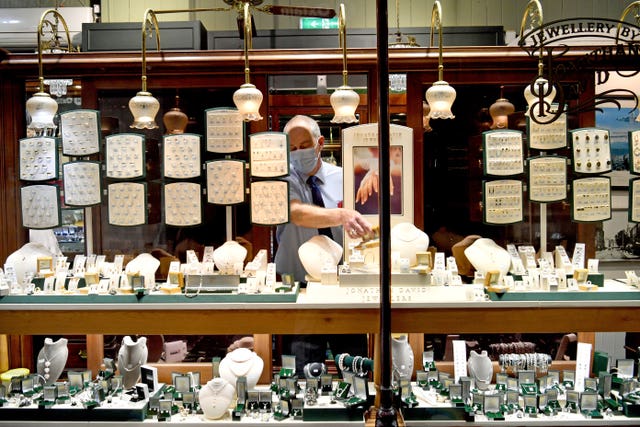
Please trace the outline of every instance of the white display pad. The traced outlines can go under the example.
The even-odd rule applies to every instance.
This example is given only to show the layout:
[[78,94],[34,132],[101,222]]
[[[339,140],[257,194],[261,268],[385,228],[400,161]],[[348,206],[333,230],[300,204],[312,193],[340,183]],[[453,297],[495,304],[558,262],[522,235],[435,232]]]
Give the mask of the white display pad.
[[206,127],[206,149],[208,152],[223,153],[234,153],[244,151],[244,123],[242,117],[236,108],[213,108],[205,111]]
[[165,223],[168,225],[179,226],[190,226],[202,224],[202,210],[201,185],[197,183],[183,182],[164,184]]
[[578,222],[593,222],[607,220],[611,218],[611,182],[609,177],[591,177],[574,180],[572,184],[572,220]]
[[262,132],[250,135],[250,164],[252,177],[273,178],[283,177],[289,174],[289,146],[287,134],[279,132]]
[[44,137],[37,137],[33,138],[24,138],[19,141],[19,174],[21,180],[34,182],[37,181],[46,181],[58,178],[57,147],[56,138]]
[[567,198],[567,158],[559,156],[541,156],[539,157],[533,157],[528,159],[529,171],[529,200],[537,202],[553,202],[563,200]]
[[60,124],[62,140],[62,151],[64,155],[78,157],[99,153],[101,136],[99,112],[95,110],[89,110],[79,109],[66,112],[60,114]]
[[121,226],[133,226],[145,224],[147,219],[147,208],[146,183],[140,183],[124,182],[122,183],[112,183],[107,186],[108,194],[108,221],[110,225]]
[[22,223],[24,227],[34,229],[45,229],[58,227],[61,223],[60,208],[60,192],[58,187],[54,185],[33,185],[21,187],[21,203]]
[[288,181],[257,181],[251,183],[251,220],[253,224],[268,225],[276,225],[285,223],[289,221],[289,198]]
[[242,203],[245,201],[245,162],[238,160],[214,160],[206,163],[207,195],[207,202],[212,204],[231,205]]
[[491,176],[510,176],[524,173],[524,167],[523,136],[522,132],[513,130],[495,130],[483,132],[483,158],[484,174]]
[[93,206],[101,203],[101,188],[100,169],[101,165],[99,162],[87,161],[77,161],[63,164],[64,201],[66,205],[73,206]]
[[163,136],[163,173],[165,178],[184,179],[195,178],[201,176],[201,165],[200,144],[201,136],[196,134],[178,134],[174,135],[167,135]]
[[116,179],[130,179],[141,178],[145,176],[145,139],[143,135],[130,133],[124,133],[106,136],[105,141],[106,177]]

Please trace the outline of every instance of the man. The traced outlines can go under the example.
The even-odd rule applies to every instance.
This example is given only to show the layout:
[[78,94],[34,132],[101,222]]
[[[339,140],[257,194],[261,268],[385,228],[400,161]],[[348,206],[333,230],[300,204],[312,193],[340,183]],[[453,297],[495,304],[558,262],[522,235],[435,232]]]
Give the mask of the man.
[[[331,238],[341,245],[343,228],[352,239],[370,236],[373,232],[371,226],[359,212],[341,207],[343,198],[343,176],[341,168],[321,160],[321,153],[324,143],[324,139],[315,120],[307,116],[297,115],[286,124],[283,130],[289,137],[291,171],[289,176],[290,222],[277,227],[276,236],[278,247],[275,258],[276,268],[279,273],[292,273],[296,281],[305,282],[305,271],[299,259],[298,248],[305,242],[319,233],[329,233]],[[287,336],[283,338],[283,353],[296,355],[296,369],[298,374],[302,375],[304,363],[324,361],[329,349],[333,356],[345,352],[354,355],[367,355],[367,342],[366,335],[328,335],[303,335]],[[310,177],[315,177],[322,197],[321,206],[314,202]]]
[[[290,212],[290,223],[277,227],[276,238],[279,246],[275,258],[277,272],[293,274],[295,281],[305,282],[305,271],[298,257],[298,247],[324,229],[331,228],[331,238],[342,246],[342,229],[352,238],[361,238],[373,234],[371,226],[361,214],[354,210],[341,207],[343,196],[343,176],[341,168],[323,161],[320,155],[325,141],[315,120],[307,116],[297,115],[290,120],[283,129],[289,136],[291,171],[289,178]],[[307,181],[312,176],[317,178],[324,208],[314,204],[311,186]]]

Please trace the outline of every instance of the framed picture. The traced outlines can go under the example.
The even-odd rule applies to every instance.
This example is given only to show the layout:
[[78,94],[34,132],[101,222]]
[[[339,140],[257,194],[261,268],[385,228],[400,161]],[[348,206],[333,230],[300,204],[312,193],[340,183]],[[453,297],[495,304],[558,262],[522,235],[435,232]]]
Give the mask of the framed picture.
[[[343,203],[345,207],[355,209],[367,218],[372,225],[378,225],[378,215],[379,211],[377,190],[378,186],[378,123],[353,126],[343,130],[343,153],[344,186]],[[390,173],[391,185],[390,192],[391,226],[401,222],[408,222],[413,223],[413,128],[391,124],[390,129]],[[345,248],[348,244],[348,236],[345,236]]]

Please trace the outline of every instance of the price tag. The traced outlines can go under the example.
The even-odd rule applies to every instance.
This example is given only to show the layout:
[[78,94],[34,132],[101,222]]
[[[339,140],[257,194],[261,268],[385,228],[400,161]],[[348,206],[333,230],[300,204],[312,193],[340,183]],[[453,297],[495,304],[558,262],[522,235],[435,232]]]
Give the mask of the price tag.
[[467,375],[466,346],[466,342],[463,340],[453,340],[452,345],[453,343],[454,369],[454,373],[455,383],[458,383],[460,378],[468,376]]

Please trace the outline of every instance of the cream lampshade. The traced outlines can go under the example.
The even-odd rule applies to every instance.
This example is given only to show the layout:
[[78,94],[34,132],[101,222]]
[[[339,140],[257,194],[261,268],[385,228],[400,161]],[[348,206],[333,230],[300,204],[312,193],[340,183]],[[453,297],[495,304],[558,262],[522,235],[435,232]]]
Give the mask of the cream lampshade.
[[426,91],[425,98],[430,108],[429,119],[451,119],[455,117],[451,111],[451,108],[456,97],[456,91],[443,78],[443,61],[442,18],[442,11],[440,2],[436,0],[432,8],[430,42],[430,46],[433,46],[433,35],[434,27],[438,28],[439,36],[438,57],[439,61],[438,70],[438,80]]
[[37,131],[36,132],[51,130],[55,129],[56,127],[53,120],[58,110],[58,105],[56,101],[52,99],[48,93],[40,91],[27,100],[26,105],[27,112],[31,118],[31,121],[27,128]]
[[159,102],[147,89],[146,62],[146,47],[147,23],[153,24],[150,26],[155,30],[157,49],[160,52],[160,39],[158,22],[155,14],[152,9],[147,9],[144,15],[141,34],[142,38],[142,76],[141,74],[142,88],[129,102],[129,108],[133,116],[133,122],[129,127],[137,129],[154,129],[158,128],[155,118],[159,110],[160,106]]
[[263,119],[259,112],[263,98],[263,94],[254,85],[250,83],[250,73],[248,51],[251,47],[252,27],[252,18],[249,9],[250,2],[244,2],[244,43],[245,83],[234,93],[233,98],[234,103],[242,116],[244,121],[255,121]]

